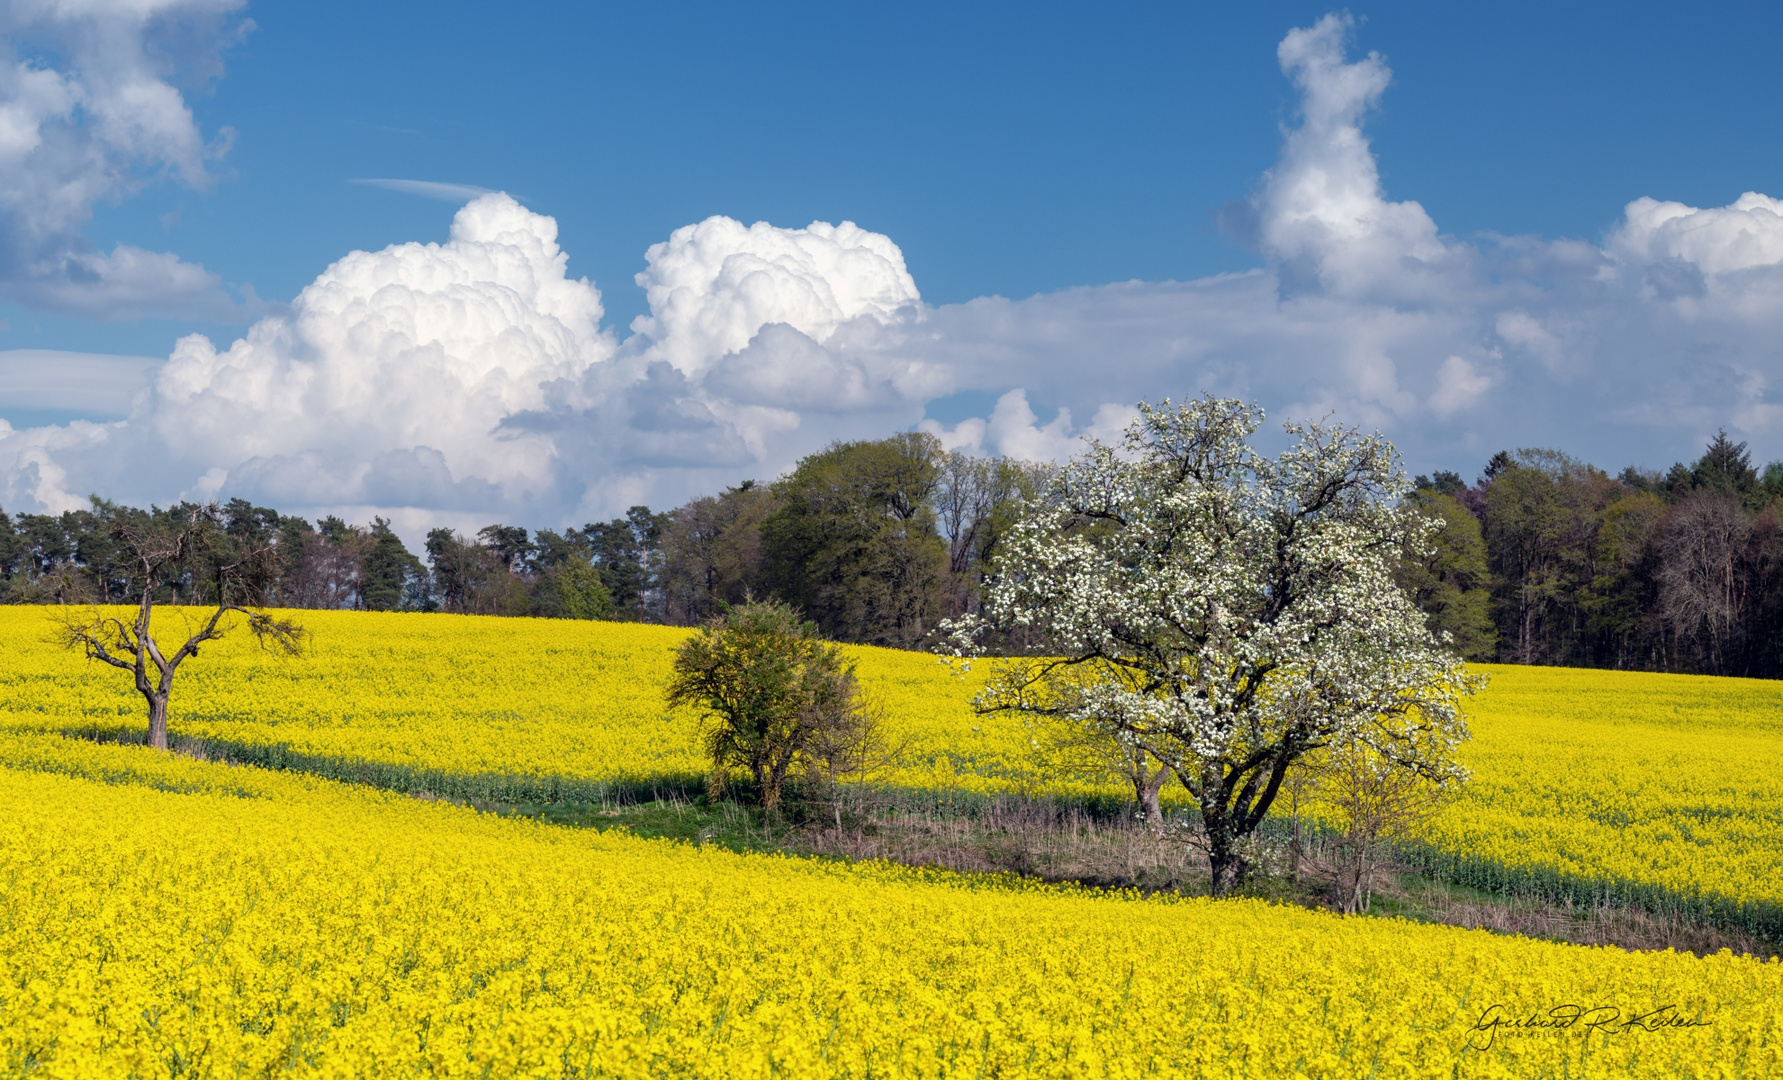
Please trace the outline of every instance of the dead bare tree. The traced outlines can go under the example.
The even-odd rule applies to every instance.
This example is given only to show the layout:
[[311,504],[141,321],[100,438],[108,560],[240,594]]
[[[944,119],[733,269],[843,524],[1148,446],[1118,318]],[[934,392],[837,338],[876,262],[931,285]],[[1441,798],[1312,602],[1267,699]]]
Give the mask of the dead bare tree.
[[301,552],[285,582],[286,601],[290,606],[337,610],[355,606],[364,590],[364,563],[374,539],[362,529],[346,526],[336,520],[324,520],[331,528],[302,537]]
[[[130,673],[149,710],[148,745],[163,750],[168,748],[168,704],[176,671],[185,660],[198,655],[199,645],[225,636],[231,616],[240,616],[263,647],[301,656],[306,631],[295,623],[243,605],[259,595],[275,569],[272,547],[244,544],[227,536],[219,527],[218,508],[214,505],[184,506],[156,514],[120,511],[113,516],[110,530],[130,559],[132,590],[137,593],[135,617],[129,621],[93,606],[84,612],[64,608],[60,619],[64,646],[83,650],[86,656]],[[194,631],[190,622],[185,643],[169,656],[154,637],[152,622],[161,589],[176,599],[183,584],[189,600],[217,605]]]
[[845,781],[866,782],[883,770],[896,766],[910,747],[911,738],[893,739],[887,727],[883,702],[867,696],[857,685],[852,693],[812,702],[809,725],[812,733],[804,766],[804,778],[813,795],[828,795],[837,830],[841,830]]
[[[1408,767],[1395,746],[1381,747],[1362,742],[1328,751],[1304,763],[1301,782],[1310,792],[1326,824],[1337,832],[1323,845],[1329,856],[1320,868],[1333,884],[1339,909],[1346,915],[1369,911],[1377,876],[1395,847],[1415,837],[1419,827],[1451,801],[1467,778],[1459,767]],[[1298,836],[1293,871],[1299,871]],[[1297,785],[1295,810],[1298,817],[1300,792]]]
[[1037,463],[1008,458],[985,458],[954,450],[943,455],[933,496],[938,530],[948,546],[949,572],[946,603],[949,614],[955,616],[977,610],[982,580],[989,573],[1002,540],[1013,524],[1022,501],[1040,495],[1054,466],[1048,463]]
[[1753,522],[1734,495],[1699,493],[1678,504],[1661,545],[1662,559],[1658,571],[1661,616],[1682,639],[1700,638],[1711,673],[1729,674],[1729,654],[1744,614],[1748,581],[1742,563]]

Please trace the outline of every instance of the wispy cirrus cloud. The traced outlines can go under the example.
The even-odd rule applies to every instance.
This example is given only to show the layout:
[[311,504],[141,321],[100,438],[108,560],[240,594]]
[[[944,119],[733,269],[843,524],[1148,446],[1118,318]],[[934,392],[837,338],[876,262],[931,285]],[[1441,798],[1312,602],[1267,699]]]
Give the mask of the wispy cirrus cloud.
[[358,178],[349,182],[441,201],[463,204],[481,196],[494,193],[493,189],[473,185],[409,179],[381,178]]

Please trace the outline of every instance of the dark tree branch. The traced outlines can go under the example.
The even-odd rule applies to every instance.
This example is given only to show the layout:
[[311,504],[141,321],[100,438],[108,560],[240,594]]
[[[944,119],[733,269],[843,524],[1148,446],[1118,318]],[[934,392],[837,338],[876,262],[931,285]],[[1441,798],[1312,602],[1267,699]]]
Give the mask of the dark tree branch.
[[[84,619],[68,613],[62,617],[62,644],[81,649],[88,658],[131,673],[138,692],[146,699],[149,713],[149,745],[167,749],[167,709],[174,679],[181,664],[198,655],[200,645],[226,635],[226,617],[240,614],[263,648],[275,648],[290,656],[301,655],[307,633],[295,623],[244,606],[235,599],[254,595],[274,566],[272,549],[265,545],[237,545],[218,528],[218,508],[183,506],[152,518],[135,511],[113,510],[112,536],[124,546],[137,573],[132,585],[138,611],[131,624],[93,609]],[[166,656],[152,631],[158,591],[165,586],[175,598],[182,577],[191,582],[193,599],[199,595],[198,583],[207,579],[215,590],[215,609],[170,657]],[[208,571],[201,574],[193,561],[208,561]]]

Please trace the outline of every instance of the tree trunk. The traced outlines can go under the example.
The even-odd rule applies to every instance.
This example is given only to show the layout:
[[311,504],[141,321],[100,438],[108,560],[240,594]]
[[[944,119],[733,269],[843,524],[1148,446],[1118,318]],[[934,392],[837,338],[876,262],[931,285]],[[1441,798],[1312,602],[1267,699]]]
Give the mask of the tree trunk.
[[1142,761],[1139,767],[1139,776],[1136,785],[1136,794],[1147,826],[1156,829],[1162,828],[1164,821],[1160,801],[1161,790],[1169,773],[1168,766],[1160,765],[1156,773],[1147,777],[1145,773],[1145,767]]
[[784,760],[771,761],[766,764],[759,774],[760,796],[764,810],[771,812],[777,809],[785,776],[791,764],[790,756]]
[[1297,887],[1300,882],[1300,875],[1303,847],[1302,825],[1298,805],[1298,797],[1296,796],[1292,813],[1292,826],[1290,848],[1290,882]]
[[1210,843],[1209,852],[1211,875],[1210,892],[1215,897],[1223,897],[1243,883],[1248,867],[1246,862],[1229,844],[1216,846]]
[[168,749],[167,707],[169,694],[164,693],[151,693],[147,695],[149,703],[149,720],[148,743],[151,748],[162,750]]
[[1215,897],[1224,897],[1243,882],[1248,866],[1236,849],[1237,838],[1234,834],[1233,823],[1228,815],[1217,811],[1210,815],[1204,805],[1202,813],[1211,873],[1210,892]]

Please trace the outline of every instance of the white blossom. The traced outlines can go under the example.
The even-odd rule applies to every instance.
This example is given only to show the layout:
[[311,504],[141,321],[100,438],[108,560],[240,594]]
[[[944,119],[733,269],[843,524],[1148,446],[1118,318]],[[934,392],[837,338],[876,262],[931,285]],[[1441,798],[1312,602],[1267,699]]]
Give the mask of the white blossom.
[[1422,615],[1391,577],[1399,552],[1428,543],[1428,526],[1398,506],[1406,485],[1393,448],[1383,437],[1325,424],[1285,424],[1297,443],[1275,459],[1264,458],[1248,442],[1262,420],[1261,409],[1209,396],[1176,406],[1142,404],[1119,447],[1091,441],[1013,528],[987,590],[982,615],[950,623],[949,652],[968,658],[989,628],[1023,628],[1047,656],[1005,658],[975,703],[982,710],[1011,710],[1064,717],[1149,751],[1173,769],[1198,802],[1219,892],[1244,873],[1233,846],[1263,819],[1288,769],[1311,749],[1367,743],[1391,761],[1446,783],[1465,779],[1452,754],[1468,733],[1457,702],[1481,683],[1427,631]]

